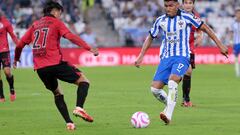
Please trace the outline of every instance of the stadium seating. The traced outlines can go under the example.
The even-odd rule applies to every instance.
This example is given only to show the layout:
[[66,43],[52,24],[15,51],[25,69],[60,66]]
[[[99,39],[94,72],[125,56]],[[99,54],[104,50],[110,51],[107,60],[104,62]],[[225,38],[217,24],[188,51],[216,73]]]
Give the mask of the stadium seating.
[[[113,46],[111,45],[121,46],[125,45],[130,46],[140,46],[145,38],[155,19],[160,15],[164,14],[163,5],[163,0],[99,0],[95,3],[100,4],[102,12],[97,14],[103,16],[105,20],[100,21],[101,19],[94,19],[90,21],[93,27],[93,31],[100,35],[107,35],[107,37],[104,37],[104,43],[109,44],[106,46]],[[208,24],[212,26],[214,30],[221,39],[230,35],[226,35],[226,31],[228,31],[234,18],[234,8],[240,5],[240,0],[196,0],[196,9],[200,14],[202,19]],[[33,21],[41,17],[41,8],[43,4],[46,0],[37,0],[33,2],[29,0],[1,0],[0,2],[1,8],[5,13],[12,23],[16,29],[15,30],[21,38],[22,35]],[[74,2],[70,2],[67,0],[59,0],[64,6],[64,12],[62,18],[68,27],[75,33],[79,35],[83,32],[86,24],[85,23],[82,10],[81,9],[81,4],[82,0],[71,0]],[[103,24],[105,27],[105,21],[108,29],[99,28],[98,24]],[[63,40],[63,42],[66,46],[64,47],[73,47],[68,42]],[[159,39],[154,43],[159,44]],[[93,9],[95,13],[97,9]],[[203,45],[211,45],[206,43]],[[231,37],[227,38],[231,40]],[[97,26],[96,28],[93,26]],[[106,32],[111,31],[113,32]]]

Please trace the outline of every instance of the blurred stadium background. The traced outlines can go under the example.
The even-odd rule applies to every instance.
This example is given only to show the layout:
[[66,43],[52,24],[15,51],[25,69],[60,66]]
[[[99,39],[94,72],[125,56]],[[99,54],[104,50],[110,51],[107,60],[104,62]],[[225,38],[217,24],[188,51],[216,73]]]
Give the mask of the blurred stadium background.
[[[164,13],[163,0],[55,0],[62,4],[64,8],[62,19],[72,32],[78,35],[91,45],[102,49],[102,55],[98,58],[91,57],[85,53],[85,55],[81,55],[82,51],[76,50],[77,46],[72,44],[67,40],[63,38],[61,40],[61,45],[64,49],[63,52],[69,61],[70,60],[73,64],[87,66],[99,65],[103,66],[108,65],[127,65],[133,62],[148,32],[156,18]],[[230,28],[234,18],[234,9],[240,5],[240,0],[196,0],[196,10],[201,16],[205,23],[212,27],[225,46],[231,45],[232,41],[232,34]],[[31,24],[35,20],[42,16],[42,5],[47,0],[0,0],[1,9],[12,23],[15,29],[14,30],[18,37],[22,37],[26,30]],[[229,60],[224,59],[219,53],[211,39],[205,34],[201,47],[201,49],[197,49],[196,63],[200,64],[233,63],[234,60],[231,54]],[[158,57],[159,49],[157,48],[160,44],[161,40],[161,34],[158,39],[154,40],[153,46],[156,47],[152,54],[152,51],[144,64],[156,64],[159,62]],[[32,65],[31,57],[32,57],[30,48],[26,48],[23,54],[22,59],[21,67],[31,67]],[[12,49],[11,54],[13,54],[13,50],[15,46],[9,36],[10,45]],[[123,63],[126,59],[127,63]]]
[[[171,135],[175,134],[182,135],[190,134],[195,135],[240,135],[239,122],[240,116],[239,97],[240,93],[239,78],[235,78],[233,67],[232,65],[224,65],[224,63],[233,63],[234,59],[232,54],[228,60],[218,52],[219,51],[206,35],[201,47],[196,49],[196,64],[222,64],[220,65],[198,65],[196,72],[194,72],[192,99],[197,106],[193,108],[180,108],[181,98],[179,98],[174,117],[173,123],[167,128],[159,119],[159,113],[164,106],[156,101],[149,90],[149,86],[156,67],[154,66],[145,66],[139,69],[130,66],[108,67],[80,67],[92,82],[92,84],[86,107],[96,120],[93,124],[88,124],[84,123],[77,118],[74,118],[78,129],[73,133],[66,132],[64,124],[61,117],[54,106],[51,93],[46,91],[36,74],[31,69],[13,70],[16,81],[17,100],[13,103],[8,100],[4,103],[0,105],[0,135],[16,135],[20,134],[27,135],[44,135],[81,134],[94,135],[99,134],[110,135],[114,134],[119,135],[154,135],[158,134],[167,135]],[[67,26],[76,34],[80,36],[91,45],[100,48],[100,55],[95,57],[64,39],[61,40],[62,50],[66,59],[77,65],[86,66],[107,66],[132,65],[152,24],[156,17],[164,13],[163,8],[163,0],[60,0],[65,9],[62,18]],[[196,9],[200,14],[203,20],[211,26],[226,46],[231,44],[232,36],[229,29],[234,17],[234,9],[240,5],[240,0],[196,0]],[[12,23],[14,27],[14,31],[21,37],[32,22],[42,16],[41,13],[42,5],[46,0],[0,0],[0,5],[1,9]],[[151,124],[149,128],[141,130],[136,130],[130,126],[130,118],[133,113],[140,110],[145,111],[150,115],[151,120]],[[160,38],[154,41],[154,47],[150,49],[144,59],[143,63],[150,65],[159,63],[159,50]],[[75,87],[66,83],[61,83],[70,111],[75,105]],[[30,47],[25,47],[22,53],[20,67],[32,67],[32,56]],[[12,57],[15,46],[9,38]],[[7,89],[7,85],[4,85],[6,94],[8,93]],[[4,84],[8,84],[7,83],[2,74]],[[179,90],[181,96],[181,87]]]

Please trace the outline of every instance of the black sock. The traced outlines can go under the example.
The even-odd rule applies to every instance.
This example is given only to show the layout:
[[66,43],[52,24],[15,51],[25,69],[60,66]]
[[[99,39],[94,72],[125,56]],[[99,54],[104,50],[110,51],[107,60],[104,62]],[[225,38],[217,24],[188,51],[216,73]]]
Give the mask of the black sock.
[[3,83],[1,79],[0,81],[0,98],[4,98],[3,87]]
[[88,94],[89,83],[87,82],[80,82],[79,87],[78,85],[77,96],[77,101],[76,106],[83,108],[84,103],[86,98]]
[[14,79],[13,75],[10,77],[6,77],[7,80],[10,88],[10,93],[12,94],[16,93],[14,91]]
[[184,99],[187,103],[188,102],[190,101],[189,93],[190,95],[191,83],[191,76],[184,75],[183,79],[183,83],[182,87]]
[[64,100],[64,96],[62,95],[57,95],[59,96],[55,96],[55,103],[59,111],[64,119],[66,123],[73,123],[71,119],[70,118],[67,107]]

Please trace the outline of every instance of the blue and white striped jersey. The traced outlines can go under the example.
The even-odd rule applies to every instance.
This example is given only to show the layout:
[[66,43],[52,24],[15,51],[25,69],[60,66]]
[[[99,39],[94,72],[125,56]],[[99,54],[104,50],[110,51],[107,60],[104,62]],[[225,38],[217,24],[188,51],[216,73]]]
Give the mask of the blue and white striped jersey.
[[240,44],[240,22],[238,22],[235,20],[232,25],[233,37],[233,44],[235,45]]
[[178,14],[174,17],[170,17],[165,14],[157,18],[153,26],[149,32],[152,37],[156,38],[159,32],[162,32],[163,36],[162,45],[161,43],[160,52],[160,58],[162,59],[167,58],[173,56],[181,56],[189,58],[190,56],[190,48],[189,41],[191,29],[192,25],[196,27],[196,28],[200,28],[203,23],[200,18],[197,17],[191,14],[185,12],[181,10],[178,10]]

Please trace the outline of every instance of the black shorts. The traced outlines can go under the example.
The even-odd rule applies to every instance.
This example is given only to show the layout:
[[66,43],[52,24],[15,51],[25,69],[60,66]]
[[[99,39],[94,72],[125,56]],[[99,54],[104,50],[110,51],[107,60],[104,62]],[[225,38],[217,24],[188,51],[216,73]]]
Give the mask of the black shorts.
[[81,71],[74,66],[72,65],[70,65],[66,62],[61,62],[60,64],[52,66],[44,67],[46,68],[37,69],[37,72],[39,77],[42,81],[47,89],[52,90],[50,91],[54,91],[56,90],[58,86],[58,82],[57,79],[59,79],[66,82],[70,83],[74,83],[79,79],[81,75]]
[[195,69],[196,68],[195,61],[195,54],[191,53],[190,56],[190,62],[192,69]]
[[0,55],[0,68],[11,67],[10,53],[9,51],[7,52],[1,52]]

